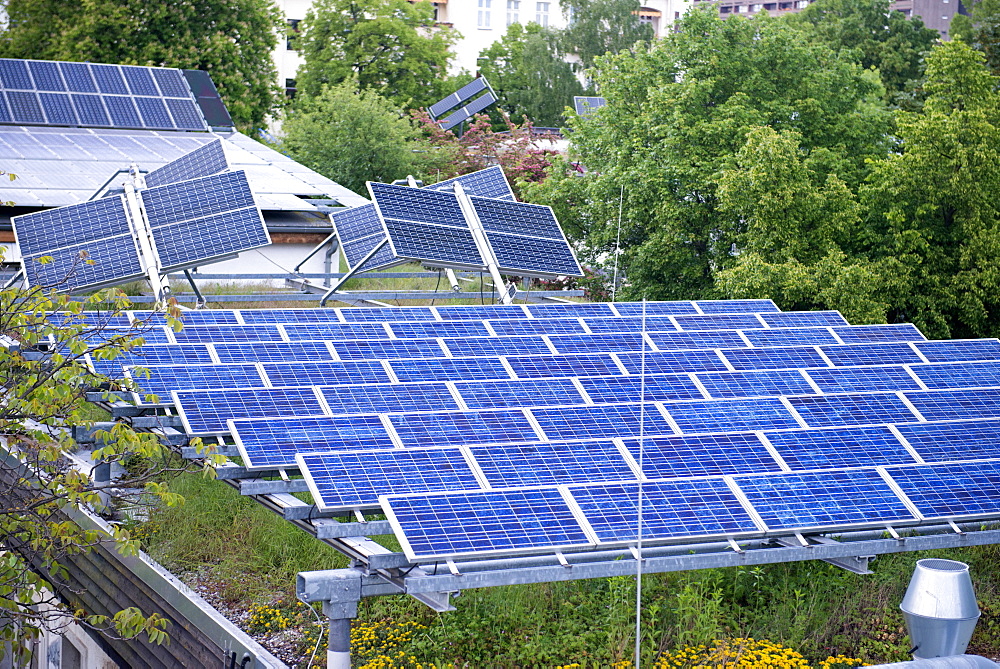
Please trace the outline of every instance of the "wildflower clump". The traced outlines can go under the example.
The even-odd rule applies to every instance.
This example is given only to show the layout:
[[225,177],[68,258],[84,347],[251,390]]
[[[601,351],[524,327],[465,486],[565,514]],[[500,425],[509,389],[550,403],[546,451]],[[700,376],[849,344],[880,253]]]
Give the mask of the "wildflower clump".
[[255,604],[251,605],[247,622],[247,627],[250,632],[257,633],[278,632],[289,628],[292,623],[291,615],[282,607],[283,602],[279,601],[275,604]]
[[412,639],[415,633],[427,627],[415,622],[374,621],[356,623],[352,626],[351,637],[351,653],[362,669],[437,669],[431,664],[423,664],[405,649]]
[[820,664],[819,669],[845,669],[867,665],[859,658],[852,658],[842,655],[835,656],[829,656]]
[[687,646],[662,656],[653,665],[654,669],[703,669],[719,667],[752,667],[760,669],[777,669],[810,668],[809,663],[801,654],[792,649],[768,640],[756,640],[748,637],[724,640],[716,640],[713,646]]

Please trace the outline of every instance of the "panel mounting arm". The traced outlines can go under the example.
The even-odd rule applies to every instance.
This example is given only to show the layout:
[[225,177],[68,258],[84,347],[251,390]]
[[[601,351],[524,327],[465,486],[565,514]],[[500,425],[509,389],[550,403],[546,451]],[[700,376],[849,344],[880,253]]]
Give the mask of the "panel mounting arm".
[[349,271],[323,295],[320,301],[320,306],[325,306],[329,298],[348,280],[353,276],[389,242],[387,237],[378,243],[354,268]]
[[460,183],[456,181],[453,185],[454,192],[471,231],[481,256],[492,278],[502,304],[508,305],[513,303],[513,299],[516,292],[516,286],[512,285],[508,287],[499,271],[499,265],[481,222],[473,206],[469,197]]

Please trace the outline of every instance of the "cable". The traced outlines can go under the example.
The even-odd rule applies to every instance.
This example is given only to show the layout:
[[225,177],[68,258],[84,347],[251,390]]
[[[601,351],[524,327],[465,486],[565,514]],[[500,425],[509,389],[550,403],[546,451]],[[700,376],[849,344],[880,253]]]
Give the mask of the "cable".
[[[441,282],[443,270],[439,268],[438,273],[438,278],[437,283],[434,290],[435,296],[438,291]],[[434,306],[436,297],[432,298],[430,306]]]
[[637,532],[636,555],[637,562],[636,581],[636,610],[635,633],[635,668],[640,667],[641,649],[641,606],[642,572],[643,504],[643,479],[644,433],[646,374],[646,299],[643,297],[642,320],[642,326],[643,342],[641,352],[640,405],[639,454],[638,460],[639,470],[637,504]]
[[319,630],[316,644],[308,662],[305,666],[310,669],[313,665],[313,661],[320,646],[324,631],[324,627],[321,619],[319,615],[311,605],[300,598],[296,597],[303,602],[316,617]]

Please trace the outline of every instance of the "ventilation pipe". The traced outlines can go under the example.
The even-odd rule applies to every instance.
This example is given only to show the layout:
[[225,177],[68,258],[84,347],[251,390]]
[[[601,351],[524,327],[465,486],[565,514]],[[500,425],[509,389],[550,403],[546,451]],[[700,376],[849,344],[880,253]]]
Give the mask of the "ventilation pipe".
[[980,615],[967,565],[961,562],[943,559],[924,559],[918,561],[906,593],[900,605],[913,647],[913,657],[917,660],[958,656],[965,652]]

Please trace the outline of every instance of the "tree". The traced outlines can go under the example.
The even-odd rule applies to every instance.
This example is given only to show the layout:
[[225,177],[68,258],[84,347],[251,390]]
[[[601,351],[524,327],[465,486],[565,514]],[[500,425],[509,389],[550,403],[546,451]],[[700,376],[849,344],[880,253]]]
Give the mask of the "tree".
[[985,54],[987,63],[994,75],[1000,75],[1000,0],[963,0],[963,4],[968,14],[957,14],[953,17],[949,32],[952,38],[959,39],[979,50]]
[[[809,42],[803,32],[771,17],[720,19],[712,7],[693,10],[678,23],[678,31],[650,46],[599,59],[592,74],[609,103],[592,116],[571,118],[573,151],[586,170],[582,175],[568,160],[557,164],[546,181],[526,189],[528,199],[552,205],[567,228],[584,246],[584,261],[597,267],[617,256],[619,210],[622,214],[620,266],[629,279],[623,298],[690,299],[720,297],[715,275],[736,262],[747,235],[747,222],[733,204],[720,203],[720,178],[735,162],[754,131],[766,127],[797,142],[796,155],[806,155],[813,183],[824,184],[832,174],[851,191],[867,176],[869,159],[884,157],[890,125],[878,76],[825,46]],[[830,197],[842,191],[830,180]]]
[[[91,371],[83,358],[88,354],[97,360],[111,360],[141,345],[145,324],[112,329],[109,324],[129,306],[121,291],[102,291],[79,302],[43,288],[12,288],[0,290],[0,330],[6,342],[0,349],[0,378],[5,398],[0,407],[0,571],[0,642],[12,642],[13,650],[23,656],[28,650],[23,644],[44,628],[57,628],[73,620],[107,634],[130,638],[144,633],[153,643],[167,640],[166,621],[154,615],[145,616],[136,608],[126,608],[110,618],[67,607],[54,598],[53,591],[73,601],[73,594],[61,580],[66,557],[90,550],[99,543],[113,543],[122,553],[135,552],[139,546],[126,530],[117,525],[110,541],[69,521],[60,510],[66,505],[80,505],[105,514],[112,512],[122,490],[138,488],[166,504],[175,505],[183,501],[161,482],[166,475],[182,470],[153,434],[135,432],[122,422],[94,433],[100,445],[91,453],[93,461],[120,467],[122,473],[113,480],[99,481],[65,457],[81,448],[73,439],[73,428],[94,429],[95,411],[86,401],[87,391],[114,383],[126,388],[136,387]],[[48,602],[56,608],[39,612],[37,602]],[[49,583],[40,574],[52,575]],[[79,262],[93,262],[82,256]]]
[[237,125],[245,129],[262,129],[268,115],[274,112],[282,98],[272,57],[279,33],[285,29],[281,14],[269,0],[179,0],[167,3],[150,3],[137,0],[86,0],[76,3],[53,0],[7,0],[6,7],[9,23],[0,35],[0,56],[8,57],[132,64],[205,70],[209,72]]
[[323,86],[350,82],[359,90],[371,90],[391,100],[400,107],[417,107],[435,102],[447,93],[446,71],[451,49],[459,34],[450,27],[435,25],[431,3],[402,0],[319,0],[313,4],[302,24],[297,43],[304,62],[297,76],[297,89],[307,95],[317,96]]
[[592,67],[597,57],[631,48],[636,42],[653,40],[654,35],[652,26],[641,22],[637,12],[641,4],[636,0],[567,0],[561,4],[568,24],[562,31],[561,40],[564,52],[577,56],[584,69]]
[[325,87],[318,96],[299,96],[283,125],[282,147],[296,160],[358,193],[366,193],[365,180],[387,182],[419,172],[425,154],[415,152],[426,148],[419,140],[419,133],[410,120],[387,100],[371,90],[358,90],[353,81]]
[[803,11],[786,17],[792,25],[806,30],[811,38],[825,44],[836,51],[853,51],[855,59],[865,68],[877,68],[889,97],[909,90],[923,73],[923,58],[939,38],[937,31],[925,27],[920,17],[907,18],[902,12],[892,10],[890,0],[819,0],[806,7]]
[[557,50],[557,34],[534,23],[524,25],[514,23],[509,26],[505,35],[480,53],[481,72],[489,81],[500,99],[495,106],[513,118],[527,117],[536,125],[544,127],[560,127],[565,124],[564,109],[572,104],[573,96],[583,95],[584,90],[568,64]]

